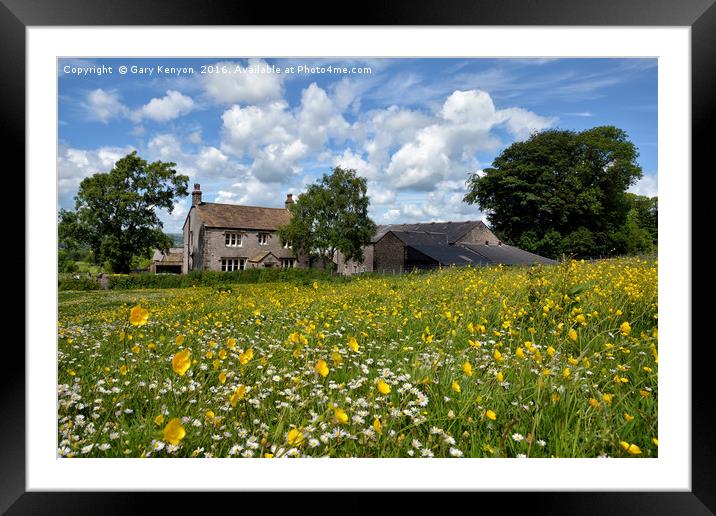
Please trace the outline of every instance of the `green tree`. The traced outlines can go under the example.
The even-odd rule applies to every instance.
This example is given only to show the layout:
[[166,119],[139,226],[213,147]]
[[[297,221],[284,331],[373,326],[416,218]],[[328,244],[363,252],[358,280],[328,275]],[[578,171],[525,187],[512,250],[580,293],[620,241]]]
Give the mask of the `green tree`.
[[295,253],[322,260],[326,267],[332,267],[336,251],[340,251],[347,259],[363,260],[362,247],[370,242],[376,230],[376,225],[368,216],[369,199],[367,195],[367,179],[357,176],[356,170],[337,167],[329,174],[324,174],[322,178],[307,188],[306,192],[300,195],[294,204],[290,205],[291,217],[290,223],[278,229],[279,238],[284,242],[291,241]]
[[610,126],[602,126],[579,132],[564,130],[548,130],[533,134],[528,140],[514,143],[503,151],[482,174],[473,174],[467,181],[468,192],[463,199],[470,204],[478,204],[486,214],[493,230],[509,243],[526,245],[527,250],[558,258],[560,253],[583,256],[616,253],[611,237],[624,225],[631,206],[625,190],[643,175],[636,161],[639,152],[623,130]]
[[627,198],[630,207],[623,225],[612,235],[615,247],[620,253],[633,254],[655,251],[658,243],[658,202],[657,197],[649,197],[628,193]]
[[70,248],[86,246],[92,251],[93,262],[99,264],[108,262],[114,272],[125,273],[130,271],[133,257],[147,255],[152,248],[167,249],[171,246],[171,240],[162,231],[163,225],[155,210],[162,208],[172,214],[175,198],[187,196],[188,176],[177,174],[174,163],[157,161],[150,163],[142,159],[134,151],[116,162],[112,170],[106,173],[97,173],[81,181],[75,201],[75,211],[60,210],[58,228],[60,244]]

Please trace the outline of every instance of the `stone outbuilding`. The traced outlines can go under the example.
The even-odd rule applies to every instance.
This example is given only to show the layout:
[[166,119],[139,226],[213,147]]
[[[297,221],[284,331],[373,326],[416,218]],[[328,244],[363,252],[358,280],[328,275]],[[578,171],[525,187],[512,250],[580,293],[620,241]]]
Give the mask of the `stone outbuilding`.
[[459,222],[439,222],[407,224],[380,225],[370,244],[364,247],[364,259],[361,263],[343,259],[342,255],[338,256],[338,271],[344,274],[354,274],[364,272],[399,273],[419,269],[430,269],[444,266],[459,265],[527,265],[537,263],[549,264],[558,262],[502,243],[482,221],[463,221]]
[[166,253],[160,250],[155,250],[152,258],[152,262],[149,269],[150,273],[173,273],[177,274],[182,273],[183,253],[183,248],[170,248]]

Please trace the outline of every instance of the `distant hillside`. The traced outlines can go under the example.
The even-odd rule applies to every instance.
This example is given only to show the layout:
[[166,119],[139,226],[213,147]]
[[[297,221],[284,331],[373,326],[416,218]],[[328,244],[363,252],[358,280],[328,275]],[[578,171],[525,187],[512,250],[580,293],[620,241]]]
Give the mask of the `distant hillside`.
[[183,234],[181,233],[167,233],[167,237],[168,235],[172,240],[173,244],[171,245],[174,247],[182,247],[183,245]]

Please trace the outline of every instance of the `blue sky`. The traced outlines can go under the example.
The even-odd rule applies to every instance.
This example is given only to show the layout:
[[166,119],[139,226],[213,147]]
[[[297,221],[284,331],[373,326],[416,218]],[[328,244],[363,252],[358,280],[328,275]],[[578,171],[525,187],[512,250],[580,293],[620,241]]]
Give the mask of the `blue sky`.
[[[58,167],[59,207],[72,209],[80,180],[94,173],[109,171],[116,160],[135,149],[143,159],[175,162],[177,170],[202,187],[204,201],[280,207],[288,192],[296,194],[337,165],[353,168],[368,179],[372,218],[378,223],[485,219],[478,206],[462,203],[467,176],[489,166],[496,155],[512,143],[527,138],[532,131],[550,128],[580,130],[600,125],[614,125],[625,130],[639,150],[644,176],[631,190],[648,196],[657,194],[657,59],[298,59],[116,59],[61,59],[58,63]],[[190,197],[178,201],[172,214],[161,213],[166,232],[179,232],[190,205]]]

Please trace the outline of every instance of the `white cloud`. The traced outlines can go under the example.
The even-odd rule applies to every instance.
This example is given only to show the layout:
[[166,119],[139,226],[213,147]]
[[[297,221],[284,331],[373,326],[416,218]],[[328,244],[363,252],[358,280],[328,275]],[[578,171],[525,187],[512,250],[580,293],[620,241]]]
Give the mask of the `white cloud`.
[[333,166],[339,166],[345,169],[352,169],[356,170],[358,175],[366,178],[370,180],[379,178],[379,172],[377,167],[367,161],[350,149],[345,149],[342,155],[333,158]]
[[185,151],[179,138],[170,132],[154,136],[149,142],[147,146],[148,155],[147,160],[157,160],[174,162],[178,173],[188,175],[191,181],[201,181],[206,179],[227,178],[234,180],[245,175],[248,167],[234,161],[219,149],[212,146],[204,146],[198,149],[196,153],[192,153]]
[[248,59],[248,67],[254,69],[255,73],[235,73],[237,65],[246,68],[236,62],[218,62],[215,67],[220,70],[225,66],[228,73],[208,73],[203,76],[203,85],[207,94],[217,102],[226,104],[237,103],[262,103],[281,98],[281,87],[282,75],[271,73],[257,73],[261,70],[267,68],[267,63],[260,59]]
[[290,177],[299,173],[302,169],[297,164],[300,159],[306,156],[307,150],[307,146],[298,139],[288,144],[272,144],[265,147],[256,153],[255,158],[250,168],[251,172],[256,179],[268,182],[275,182],[285,180]]
[[125,116],[129,113],[127,107],[123,105],[119,98],[119,93],[115,90],[106,91],[100,88],[88,93],[86,99],[82,104],[92,119],[99,121],[103,123],[107,123],[112,119]]
[[369,189],[368,195],[370,199],[371,204],[380,206],[381,205],[389,205],[395,202],[396,198],[396,194],[394,191],[381,189],[374,192]]
[[553,117],[543,117],[521,108],[508,108],[497,112],[498,118],[503,120],[509,132],[519,141],[527,139],[533,132],[543,130],[553,126],[557,122],[557,118]]
[[58,172],[58,188],[60,197],[65,198],[69,195],[74,195],[83,179],[99,172],[109,172],[113,167],[116,161],[135,150],[131,147],[102,147],[91,150],[83,150],[61,145],[58,152],[57,164]]
[[353,127],[354,138],[365,140],[363,146],[368,155],[370,161],[380,167],[384,166],[388,160],[390,150],[396,146],[404,144],[412,140],[418,130],[431,124],[433,120],[430,116],[413,110],[404,109],[394,105],[386,109],[374,111],[368,114],[368,120],[357,124]]
[[324,145],[329,138],[343,138],[349,126],[341,114],[338,108],[323,89],[313,83],[302,91],[301,104],[297,118],[297,124],[300,139],[312,149],[316,149]]
[[229,158],[217,148],[210,146],[202,148],[196,160],[197,166],[204,171],[210,171],[225,166],[229,159]]
[[462,200],[465,194],[465,184],[455,181],[446,181],[435,185],[435,190],[423,195],[417,195],[399,194],[385,211],[382,211],[380,205],[372,206],[372,215],[378,223],[400,223],[423,222],[455,221],[464,220],[485,220],[485,216],[477,206],[465,204]]
[[402,145],[391,157],[386,170],[386,179],[394,188],[421,191],[432,191],[437,183],[447,180],[463,179],[479,165],[474,157],[478,150],[495,150],[502,144],[492,131],[501,124],[517,139],[526,138],[533,131],[549,127],[557,121],[553,118],[546,118],[520,108],[497,109],[488,93],[478,90],[454,91],[445,101],[431,124],[418,130],[412,140]]
[[279,181],[271,182],[262,181],[250,175],[231,185],[229,189],[219,191],[215,201],[219,203],[238,204],[254,206],[279,207],[283,207],[287,193],[294,193],[294,200],[297,194],[304,189],[309,180],[306,178],[284,182]]
[[150,119],[159,122],[165,122],[185,115],[192,111],[195,105],[193,99],[174,90],[168,90],[163,98],[154,98],[131,115],[132,119],[137,122],[143,119]]
[[[355,92],[343,81],[332,89],[333,97],[314,82],[302,91],[300,105],[292,110],[285,100],[279,99],[257,105],[234,105],[223,112],[221,152],[251,161],[248,170],[254,179],[267,182],[281,182],[302,172],[302,161],[309,158],[358,170],[361,175],[389,190],[433,191],[437,183],[449,180],[464,181],[469,173],[479,168],[475,155],[480,150],[495,151],[501,144],[493,129],[503,127],[516,138],[526,137],[530,132],[551,126],[556,121],[520,108],[497,109],[488,93],[478,90],[454,91],[432,115],[395,106],[370,112],[352,125],[347,122],[341,111],[355,99]],[[329,150],[344,141],[352,141],[356,146],[345,148],[336,155]]]
[[[128,118],[138,124],[144,119],[149,119],[159,122],[165,122],[187,114],[192,111],[195,105],[192,99],[174,90],[168,90],[165,97],[151,99],[148,103],[133,112],[120,101],[119,93],[115,90],[104,90],[100,88],[88,93],[86,98],[82,105],[88,113],[92,119],[105,123],[116,118]],[[142,135],[144,129],[140,126],[136,126],[132,132],[133,135]]]
[[643,174],[645,175],[627,190],[629,192],[644,196],[653,197],[658,195],[658,177],[654,175]]
[[261,146],[265,145],[291,142],[296,139],[295,121],[288,109],[288,104],[281,99],[262,106],[253,106],[242,107],[235,105],[223,113],[222,142],[221,146],[223,150],[239,157],[256,152]]
[[[286,100],[277,100],[260,105],[239,106],[235,105],[225,111],[222,116],[223,121],[221,150],[239,158],[247,158],[252,160],[249,170],[255,179],[268,182],[283,181],[298,174],[302,170],[299,161],[323,150],[329,140],[345,139],[349,125],[342,116],[338,108],[323,89],[313,83],[303,91],[300,105],[292,112]],[[330,152],[323,157],[330,158]]]
[[386,171],[387,178],[394,187],[400,189],[409,189],[421,191],[431,191],[434,187],[435,183],[445,178],[455,168],[450,156],[451,151],[448,147],[442,127],[438,125],[433,125],[419,131],[414,141],[405,144],[396,152],[392,156]]
[[150,140],[147,146],[150,153],[154,160],[177,162],[183,157],[183,153],[179,139],[174,134],[168,133],[167,133],[157,135]]

